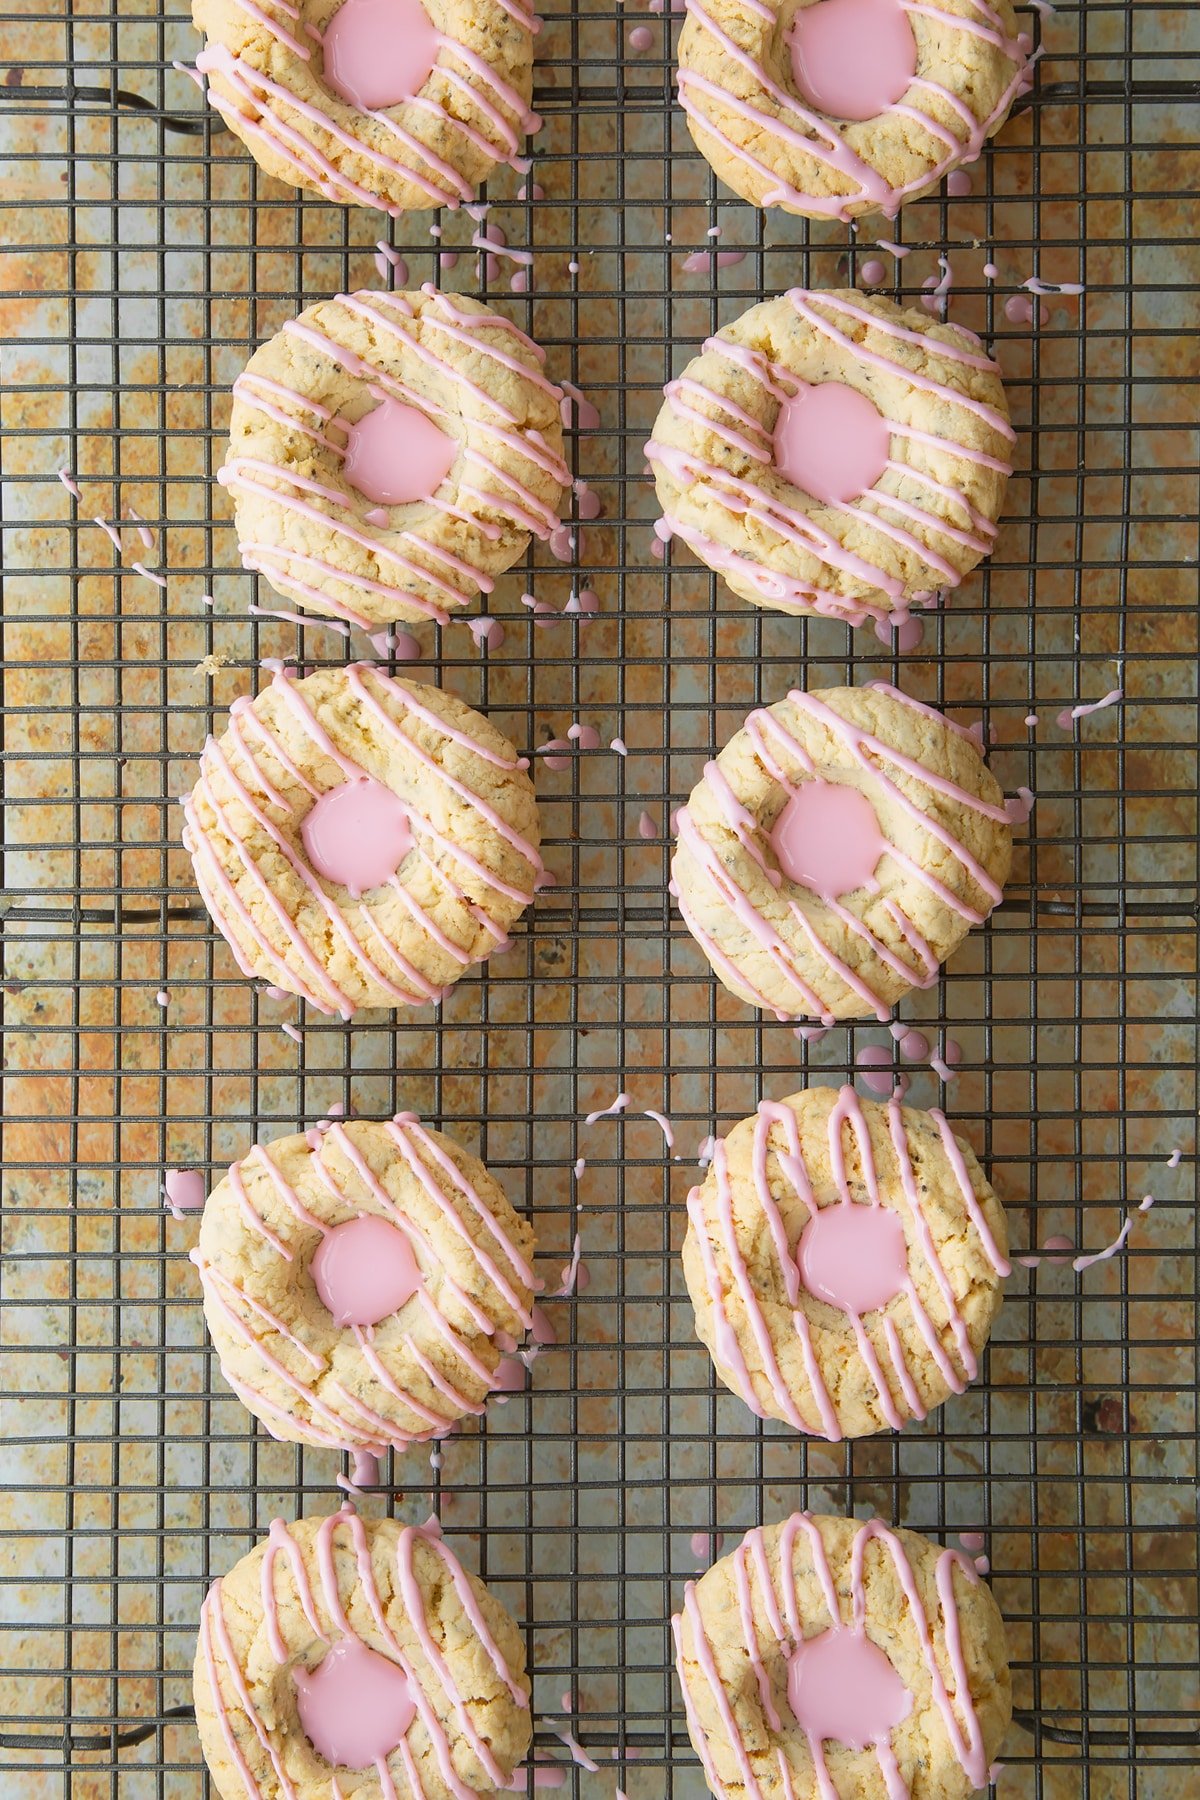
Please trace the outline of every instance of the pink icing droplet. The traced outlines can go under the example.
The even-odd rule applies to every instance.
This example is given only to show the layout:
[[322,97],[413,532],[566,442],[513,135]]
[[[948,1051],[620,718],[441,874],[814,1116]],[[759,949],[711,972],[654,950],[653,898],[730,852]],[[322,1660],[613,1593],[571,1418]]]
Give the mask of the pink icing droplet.
[[338,97],[363,110],[379,110],[417,96],[428,78],[438,52],[438,35],[420,0],[343,0],[324,29],[323,48],[325,82]]
[[699,1531],[691,1535],[690,1546],[693,1556],[702,1561],[706,1562],[720,1553],[724,1542],[724,1534],[719,1532],[711,1533]]
[[492,1375],[492,1392],[510,1394],[524,1391],[527,1384],[528,1372],[525,1364],[514,1354],[507,1354],[502,1357]]
[[333,787],[318,799],[302,822],[301,835],[311,866],[326,879],[344,885],[354,898],[390,879],[412,847],[413,837],[403,802],[388,787],[368,776]]
[[831,1740],[860,1751],[881,1740],[909,1715],[914,1701],[886,1654],[860,1631],[837,1626],[801,1643],[789,1658],[787,1690],[789,1705],[801,1728],[815,1740]]
[[869,883],[886,846],[871,802],[855,789],[818,780],[803,783],[787,802],[769,837],[781,870],[787,878],[827,897],[838,898]]
[[916,69],[916,43],[901,0],[822,0],[796,13],[790,39],[793,75],[800,92],[820,111],[839,120],[866,121],[885,112],[905,95]]
[[967,1531],[959,1534],[959,1543],[964,1550],[973,1553],[983,1551],[985,1544],[985,1537],[981,1532]]
[[[871,1092],[884,1097],[890,1096],[898,1083],[893,1068],[893,1058],[891,1052],[879,1045],[866,1045],[856,1053],[855,1061],[862,1074],[863,1083]],[[907,1078],[900,1076],[900,1083],[907,1084]]]
[[1005,302],[1004,309],[1005,316],[1011,323],[1035,325],[1038,323],[1038,305],[1036,300],[1026,294],[1011,295]]
[[951,171],[947,178],[946,185],[948,194],[953,197],[964,197],[970,195],[972,191],[972,180],[968,171],[962,168]]
[[872,258],[863,263],[860,270],[862,281],[869,286],[877,286],[883,284],[887,278],[887,271],[885,265],[878,259]]
[[536,1344],[542,1347],[557,1344],[557,1334],[553,1324],[541,1306],[535,1305],[531,1312],[532,1322],[531,1334]]
[[484,616],[468,621],[468,627],[477,645],[488,650],[499,649],[505,640],[505,631],[499,620],[488,616]]
[[391,1315],[409,1300],[421,1284],[421,1275],[413,1253],[403,1233],[384,1219],[365,1214],[330,1228],[312,1258],[311,1273],[318,1294],[337,1325],[370,1326]]
[[842,383],[831,381],[803,388],[782,404],[774,432],[774,465],[794,485],[817,500],[841,506],[870,490],[883,472],[888,458],[890,438],[887,424],[868,398]]
[[457,456],[457,444],[422,412],[389,396],[351,427],[342,471],[347,483],[372,502],[394,505],[430,498],[445,477]]
[[653,34],[648,27],[640,25],[631,29],[628,35],[628,44],[630,49],[639,53],[649,49],[653,42]]
[[903,1227],[897,1215],[881,1206],[841,1202],[816,1213],[802,1233],[797,1255],[797,1268],[808,1292],[847,1312],[860,1316],[887,1304],[903,1287],[907,1279],[907,1252]]
[[929,1055],[930,1046],[928,1038],[919,1031],[913,1029],[905,1032],[898,1041],[902,1056],[908,1061],[921,1061]]
[[406,1676],[393,1662],[351,1637],[335,1643],[312,1672],[298,1665],[293,1671],[300,1725],[313,1748],[333,1767],[365,1769],[383,1759],[402,1742],[417,1711]]
[[202,1209],[206,1202],[207,1188],[205,1176],[199,1170],[183,1169],[169,1169],[164,1172],[163,1186],[167,1204],[177,1216],[182,1212]]

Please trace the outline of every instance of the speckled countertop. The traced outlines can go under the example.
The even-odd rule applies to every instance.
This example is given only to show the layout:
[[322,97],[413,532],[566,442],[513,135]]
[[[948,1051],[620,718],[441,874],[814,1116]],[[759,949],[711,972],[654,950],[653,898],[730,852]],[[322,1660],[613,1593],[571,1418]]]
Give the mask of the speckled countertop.
[[[341,1102],[368,1113],[412,1106],[480,1151],[536,1222],[551,1273],[567,1260],[578,1198],[589,1286],[556,1310],[561,1342],[536,1362],[529,1391],[447,1446],[440,1476],[414,1453],[365,1504],[423,1518],[430,1505],[528,1627],[546,1748],[567,1687],[601,1772],[569,1771],[582,1795],[702,1793],[669,1677],[666,1619],[695,1563],[693,1533],[736,1530],[802,1503],[883,1515],[941,1534],[981,1530],[1011,1637],[1018,1711],[998,1789],[1004,1798],[1181,1800],[1193,1784],[1198,1720],[1195,1113],[1197,924],[1196,115],[1161,84],[1195,75],[1200,8],[1066,7],[1044,20],[1043,98],[1008,125],[964,198],[920,201],[903,214],[902,292],[914,294],[950,253],[953,316],[994,338],[1022,435],[998,550],[899,665],[869,633],[752,614],[684,556],[650,557],[654,500],[640,454],[666,378],[713,326],[784,286],[855,278],[847,230],[761,216],[717,190],[668,102],[670,22],[631,3],[551,17],[542,36],[534,204],[506,172],[488,194],[511,243],[535,251],[533,296],[480,285],[469,253],[442,281],[501,301],[600,408],[601,428],[572,438],[574,465],[603,502],[572,567],[539,555],[497,585],[505,645],[482,658],[464,626],[421,630],[422,670],[487,710],[527,749],[583,719],[631,752],[593,751],[537,775],[555,887],[483,980],[462,982],[437,1018],[370,1016],[351,1031],[250,991],[197,907],[174,807],[207,731],[270,654],[341,659],[338,639],[250,618],[225,497],[214,485],[231,383],[255,343],[318,294],[379,281],[373,247],[385,221],[306,199],[260,177],[229,135],[183,137],[105,102],[114,78],[158,107],[195,112],[197,93],[170,65],[198,47],[184,15],[149,5],[11,0],[0,22],[5,174],[0,325],[4,339],[5,1156],[0,1714],[31,1741],[0,1750],[5,1800],[192,1799],[205,1791],[192,1726],[163,1716],[184,1703],[202,1588],[278,1513],[337,1502],[337,1460],[258,1437],[208,1359],[188,1250],[195,1228],[163,1215],[162,1168],[216,1164]],[[813,1070],[841,1079],[877,1027],[838,1030],[809,1048],[719,992],[665,899],[666,843],[638,834],[643,810],[662,831],[708,755],[756,701],[854,672],[987,721],[998,778],[1039,796],[1005,905],[904,1016],[943,1023],[964,1054],[943,1102],[985,1154],[1023,1250],[1058,1232],[1098,1249],[1148,1191],[1125,1254],[1079,1275],[1057,1264],[1014,1275],[982,1387],[901,1436],[830,1448],[758,1424],[710,1380],[674,1255],[700,1140]],[[1037,329],[1006,319],[1002,301],[1033,273],[1087,290],[1051,304]],[[682,270],[713,224],[743,259],[709,280]],[[423,218],[387,233],[420,281],[437,273]],[[522,591],[561,607],[586,585],[601,611],[535,628]],[[127,527],[123,557],[90,521],[132,508],[150,522],[152,551]],[[1058,711],[1117,688],[1125,703],[1060,728]],[[626,1119],[582,1124],[623,1087],[635,1097]],[[110,1732],[143,1719],[148,1739],[116,1750]],[[641,1107],[673,1119],[675,1162]],[[469,222],[445,215],[443,247],[466,244]],[[102,100],[64,107],[67,76]],[[940,1084],[918,1071],[912,1098],[933,1104]],[[64,1749],[64,1720],[101,1747]],[[653,34],[644,55],[625,44],[637,22]]]

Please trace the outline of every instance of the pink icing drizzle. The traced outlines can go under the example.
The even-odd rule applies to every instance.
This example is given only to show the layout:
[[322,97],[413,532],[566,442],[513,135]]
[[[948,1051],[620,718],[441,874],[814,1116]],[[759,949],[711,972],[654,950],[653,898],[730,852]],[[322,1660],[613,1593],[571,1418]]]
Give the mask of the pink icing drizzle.
[[325,29],[323,41],[324,70],[327,86],[351,105],[367,111],[390,107],[417,96],[427,80],[438,52],[439,36],[420,0],[342,0]]

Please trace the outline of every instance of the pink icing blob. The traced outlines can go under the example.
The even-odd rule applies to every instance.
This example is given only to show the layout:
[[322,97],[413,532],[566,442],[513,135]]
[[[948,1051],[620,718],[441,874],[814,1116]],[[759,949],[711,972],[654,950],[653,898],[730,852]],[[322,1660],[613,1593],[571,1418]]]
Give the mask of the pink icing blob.
[[870,120],[887,111],[906,93],[916,69],[916,44],[904,7],[896,0],[821,0],[796,14],[790,40],[794,80],[802,95],[820,111],[835,118],[858,121]]
[[438,35],[420,0],[344,0],[326,27],[323,43],[325,83],[338,97],[363,110],[386,108],[416,97],[426,82],[438,52]]
[[311,864],[320,876],[345,886],[354,898],[390,879],[414,843],[405,806],[390,789],[369,776],[342,783],[321,795],[302,822],[301,836]]
[[838,898],[869,883],[886,846],[870,799],[853,788],[818,780],[804,782],[789,799],[770,834],[771,845],[784,876],[826,897]]
[[335,1643],[312,1672],[298,1665],[293,1671],[300,1725],[313,1748],[331,1765],[354,1769],[367,1768],[384,1758],[402,1742],[417,1711],[407,1677],[393,1662],[354,1639],[348,1638]]
[[884,1652],[861,1631],[838,1626],[800,1643],[789,1659],[787,1691],[789,1704],[801,1728],[812,1738],[839,1742],[858,1752],[885,1738],[912,1710],[913,1698]]
[[389,396],[349,429],[349,439],[342,470],[346,482],[371,501],[391,505],[430,499],[445,477],[457,456],[458,445],[422,412]]
[[207,1201],[207,1179],[200,1170],[175,1168],[164,1171],[163,1187],[167,1204],[178,1217],[184,1211],[201,1210]]
[[812,1294],[847,1312],[860,1316],[886,1304],[904,1287],[909,1273],[904,1229],[898,1216],[885,1207],[844,1202],[818,1211],[803,1230],[797,1254],[797,1263],[804,1286]]
[[386,1220],[370,1214],[341,1223],[329,1230],[312,1258],[311,1272],[318,1294],[338,1325],[372,1326],[396,1311],[408,1301],[421,1285],[421,1274],[408,1241],[403,1234]]
[[796,487],[821,502],[844,505],[872,489],[885,469],[891,444],[888,426],[869,399],[843,383],[831,381],[801,389],[781,406],[774,433],[774,463],[779,472]]

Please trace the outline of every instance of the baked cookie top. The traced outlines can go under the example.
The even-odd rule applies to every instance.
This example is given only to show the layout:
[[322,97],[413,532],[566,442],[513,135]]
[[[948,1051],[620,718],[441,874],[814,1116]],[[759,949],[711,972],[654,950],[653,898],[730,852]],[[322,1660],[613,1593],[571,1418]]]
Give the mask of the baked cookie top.
[[985,1784],[1011,1718],[1012,1701],[1003,1622],[993,1597],[966,1556],[876,1519],[865,1521],[796,1513],[783,1523],[750,1531],[739,1546],[686,1588],[682,1612],[673,1620],[678,1666],[690,1737],[717,1800],[961,1800]]
[[679,42],[678,94],[696,145],[728,187],[754,204],[816,218],[850,220],[873,210],[893,218],[905,201],[926,193],[954,168],[976,159],[1030,83],[1030,38],[1019,30],[1010,0],[762,0],[686,0],[686,18]]
[[228,455],[217,477],[232,496],[243,565],[262,574],[279,593],[311,609],[368,629],[398,620],[445,619],[466,607],[524,553],[531,535],[547,539],[557,526],[560,499],[571,478],[562,454],[561,391],[543,372],[544,352],[517,326],[479,301],[425,287],[409,294],[369,291],[316,302],[259,348],[234,384]]
[[972,1381],[1002,1298],[1002,1279],[1010,1272],[1006,1218],[970,1147],[952,1131],[943,1113],[863,1100],[847,1087],[816,1087],[761,1106],[716,1143],[707,1177],[687,1198],[689,1226],[681,1257],[698,1329],[722,1380],[756,1413],[837,1442],[917,1420]]
[[203,1752],[221,1800],[383,1800],[408,1792],[433,1800],[471,1800],[507,1787],[532,1738],[522,1637],[509,1614],[478,1578],[463,1568],[433,1525],[418,1529],[387,1518],[363,1519],[348,1507],[329,1517],[272,1522],[269,1535],[211,1586],[202,1607],[194,1676],[196,1718]]
[[1019,815],[1018,802],[1007,802],[968,731],[885,683],[791,693],[782,701],[754,711],[705,772],[678,815],[672,884],[682,916],[719,978],[733,994],[782,1018],[887,1018],[894,1003],[912,988],[932,985],[943,962],[1000,900],[1013,855],[1010,819]]
[[709,340],[677,379],[670,382],[646,454],[653,468],[665,532],[681,540],[745,600],[779,611],[831,616],[856,625],[869,618],[901,623],[911,607],[934,604],[937,590],[955,587],[992,548],[1009,474],[1014,433],[998,368],[971,332],[858,291],[795,290],[752,308]]
[[227,1382],[274,1437],[348,1451],[381,1452],[444,1436],[461,1417],[483,1415],[503,1353],[532,1326],[534,1236],[482,1162],[407,1112],[388,1122],[352,1120],[254,1147],[216,1186],[204,1207],[198,1244],[192,1255],[203,1285],[206,1321]]
[[468,968],[508,943],[507,932],[543,880],[538,810],[524,759],[483,717],[438,687],[393,678],[372,664],[351,664],[296,679],[281,669],[258,697],[234,702],[225,734],[205,744],[197,784],[184,803],[184,838],[201,896],[244,972],[297,994],[321,1011],[350,1017],[358,1007],[416,1005],[440,999]]
[[358,204],[390,213],[464,204],[498,163],[516,164],[523,138],[542,124],[530,110],[534,35],[541,22],[518,0],[290,0],[192,0],[192,22],[208,41],[195,62],[211,103],[268,174],[339,204]]

